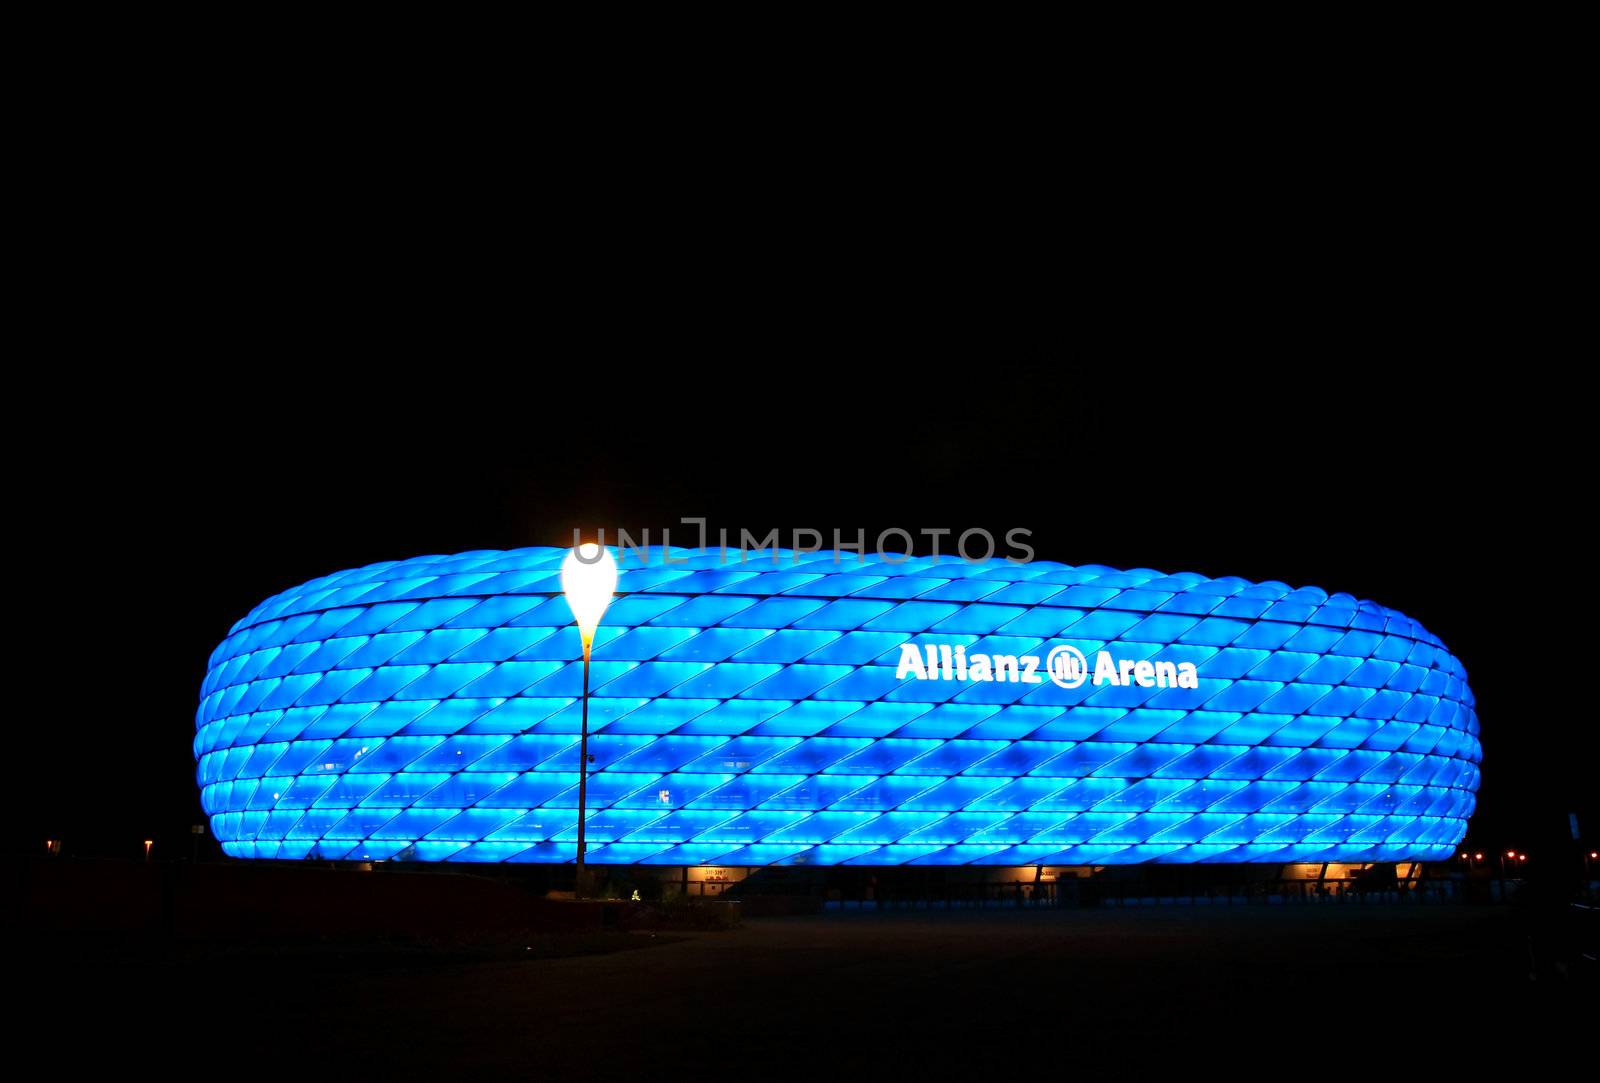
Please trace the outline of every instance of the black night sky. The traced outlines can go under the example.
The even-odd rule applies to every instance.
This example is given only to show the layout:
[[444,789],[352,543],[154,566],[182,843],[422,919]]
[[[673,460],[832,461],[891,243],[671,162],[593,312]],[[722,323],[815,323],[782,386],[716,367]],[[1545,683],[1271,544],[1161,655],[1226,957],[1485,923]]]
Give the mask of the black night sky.
[[[1081,336],[1071,322],[1018,335],[997,309],[940,335],[893,336],[852,323],[839,334],[741,318],[740,331],[698,346],[681,314],[611,345],[553,349],[533,327],[511,347],[431,316],[413,337],[388,330],[360,349],[361,371],[289,359],[332,325],[307,319],[271,324],[264,308],[247,306],[206,316],[206,328],[251,327],[237,352],[219,337],[210,377],[191,340],[181,347],[198,368],[95,384],[90,402],[61,408],[40,458],[13,479],[37,512],[24,578],[33,638],[29,712],[11,722],[24,741],[30,798],[10,842],[25,849],[62,836],[76,852],[132,854],[142,837],[184,847],[199,813],[190,747],[196,698],[209,650],[256,601],[302,580],[351,566],[433,552],[568,543],[573,526],[662,530],[691,515],[732,531],[963,528],[1030,529],[1038,559],[1280,580],[1368,597],[1417,617],[1465,661],[1478,699],[1487,761],[1469,841],[1531,849],[1561,845],[1571,811],[1596,835],[1590,642],[1573,634],[1589,589],[1575,506],[1588,502],[1587,437],[1563,391],[1530,360],[1540,336],[1513,316],[1434,293],[1427,319],[1365,314],[1362,297],[1297,303],[1288,287],[1230,311],[1122,306]],[[902,319],[941,320],[919,304]]]

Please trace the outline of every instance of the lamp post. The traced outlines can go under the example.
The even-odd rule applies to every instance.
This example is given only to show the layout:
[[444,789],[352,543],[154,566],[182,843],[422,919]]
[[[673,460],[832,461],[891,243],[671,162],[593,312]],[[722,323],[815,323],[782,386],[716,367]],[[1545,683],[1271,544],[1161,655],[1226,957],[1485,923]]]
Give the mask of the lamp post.
[[579,806],[574,896],[581,899],[589,891],[585,864],[586,844],[585,821],[586,817],[587,745],[588,734],[587,711],[591,649],[599,623],[614,594],[618,576],[615,560],[609,550],[594,543],[586,543],[573,549],[564,559],[561,568],[562,589],[580,631],[583,656],[583,684],[581,716]]

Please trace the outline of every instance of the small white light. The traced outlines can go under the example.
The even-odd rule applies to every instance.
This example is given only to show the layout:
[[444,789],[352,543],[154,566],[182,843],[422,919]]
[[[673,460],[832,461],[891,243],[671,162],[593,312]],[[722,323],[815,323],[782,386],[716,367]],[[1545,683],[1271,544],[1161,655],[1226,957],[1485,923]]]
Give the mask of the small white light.
[[592,643],[602,616],[612,600],[618,578],[617,566],[610,551],[594,543],[585,543],[568,553],[561,566],[562,589],[579,629],[586,649]]

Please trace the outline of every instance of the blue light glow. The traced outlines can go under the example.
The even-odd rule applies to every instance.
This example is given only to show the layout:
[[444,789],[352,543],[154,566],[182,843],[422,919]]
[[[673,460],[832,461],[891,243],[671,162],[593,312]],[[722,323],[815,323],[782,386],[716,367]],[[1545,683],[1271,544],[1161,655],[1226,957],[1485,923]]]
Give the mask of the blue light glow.
[[[1382,861],[1447,858],[1464,836],[1479,780],[1478,722],[1462,665],[1413,619],[1370,602],[1309,588],[1140,570],[912,558],[898,562],[783,551],[719,565],[719,554],[653,550],[647,567],[625,553],[616,598],[596,636],[591,677],[588,861],[654,864],[1067,864]],[[227,854],[250,858],[563,862],[575,859],[581,641],[558,585],[562,548],[416,558],[333,574],[266,600],[214,651],[202,690],[194,745],[203,805]],[[1159,679],[1065,685],[1026,666],[1061,644]],[[941,656],[952,675],[970,659],[995,659],[1002,680],[939,679]],[[904,644],[936,649],[932,680],[898,670]],[[1169,679],[1186,663],[1195,667],[1192,688]]]

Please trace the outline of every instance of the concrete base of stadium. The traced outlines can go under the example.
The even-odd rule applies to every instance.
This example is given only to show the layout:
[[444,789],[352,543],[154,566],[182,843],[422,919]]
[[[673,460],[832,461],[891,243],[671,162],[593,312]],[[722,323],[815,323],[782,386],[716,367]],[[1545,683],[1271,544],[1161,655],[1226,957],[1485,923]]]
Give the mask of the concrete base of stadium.
[[168,932],[177,935],[262,935],[454,937],[466,930],[488,935],[534,929],[716,928],[739,918],[849,910],[1029,909],[1138,906],[1397,902],[1411,905],[1516,899],[1519,882],[1483,876],[1464,878],[1460,869],[1426,863],[1196,866],[847,867],[593,866],[595,899],[571,900],[573,866],[245,861],[149,862],[47,858],[26,863],[24,896],[36,927],[43,929]]
[[628,895],[637,890],[644,897],[734,898],[750,903],[777,897],[813,899],[828,907],[866,905],[915,907],[930,904],[1043,906],[1113,905],[1131,900],[1228,902],[1270,897],[1303,901],[1385,897],[1409,901],[1438,902],[1481,894],[1484,898],[1504,896],[1514,882],[1481,881],[1481,893],[1447,865],[1418,862],[1329,864],[1171,866],[876,867],[603,867],[597,871],[602,890]]

